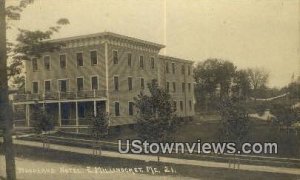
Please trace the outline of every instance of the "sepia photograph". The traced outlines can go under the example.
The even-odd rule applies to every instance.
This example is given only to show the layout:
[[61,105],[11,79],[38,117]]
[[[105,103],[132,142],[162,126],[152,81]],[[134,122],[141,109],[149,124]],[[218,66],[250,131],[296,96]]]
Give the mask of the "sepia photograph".
[[98,179],[143,180],[220,180],[261,179],[284,180],[300,180],[300,0],[0,0],[0,180],[94,180]]

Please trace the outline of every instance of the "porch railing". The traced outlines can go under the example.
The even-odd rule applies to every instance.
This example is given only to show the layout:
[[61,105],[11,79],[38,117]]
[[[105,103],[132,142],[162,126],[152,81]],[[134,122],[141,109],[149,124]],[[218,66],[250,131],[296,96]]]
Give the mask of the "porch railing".
[[91,121],[87,118],[79,118],[78,123],[78,125],[81,125],[79,126],[84,125],[90,125],[91,123]]
[[73,92],[75,91],[61,92],[46,92],[42,94],[15,94],[13,97],[14,102],[19,102],[34,101],[53,100],[63,100],[82,99],[102,98],[105,98],[106,96],[106,91],[104,90],[94,90],[90,91],[81,91]]
[[26,120],[24,119],[17,119],[13,120],[13,123],[14,127],[24,127],[26,124]]
[[76,119],[61,119],[61,124],[62,126],[66,126],[70,125],[75,126],[76,124]]
[[[76,119],[61,119],[61,126],[73,126],[77,125],[76,123]],[[90,120],[87,118],[78,118],[78,126],[86,126],[91,124]]]

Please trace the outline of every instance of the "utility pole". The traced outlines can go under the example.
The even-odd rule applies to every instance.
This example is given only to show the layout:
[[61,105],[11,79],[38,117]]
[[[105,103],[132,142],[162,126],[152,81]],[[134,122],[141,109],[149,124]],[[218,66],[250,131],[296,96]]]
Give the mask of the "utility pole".
[[4,132],[4,149],[6,165],[6,180],[16,180],[15,161],[15,154],[13,145],[12,134],[12,110],[9,103],[8,92],[8,87],[7,64],[7,49],[6,44],[7,46],[6,39],[6,15],[5,0],[0,0],[0,121],[0,125]]

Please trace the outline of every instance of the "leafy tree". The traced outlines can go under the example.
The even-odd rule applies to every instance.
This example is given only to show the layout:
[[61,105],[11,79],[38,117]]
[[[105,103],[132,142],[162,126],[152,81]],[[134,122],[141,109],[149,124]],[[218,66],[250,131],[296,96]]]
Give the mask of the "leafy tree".
[[11,50],[9,54],[11,62],[8,68],[8,72],[9,77],[12,81],[13,85],[18,88],[24,87],[25,80],[23,74],[22,75],[23,61],[25,60],[29,61],[33,58],[41,58],[42,54],[46,52],[52,52],[60,50],[64,45],[63,43],[56,43],[46,40],[50,40],[54,33],[58,33],[63,25],[69,24],[69,20],[62,18],[57,21],[56,26],[52,26],[47,29],[49,30],[43,31],[38,30],[34,31],[31,31],[23,29],[19,29],[19,33],[16,39],[17,43],[12,45]]
[[249,129],[249,121],[248,112],[245,103],[242,101],[238,101],[235,99],[233,99],[226,98],[221,101],[219,112],[221,116],[222,128],[221,132],[222,132],[221,136],[227,140],[232,141],[238,143],[242,142],[246,137],[248,133]]
[[287,88],[287,92],[289,92],[289,98],[292,99],[299,99],[300,97],[300,83],[294,82],[293,82],[289,84]]
[[46,107],[39,107],[41,106],[37,103],[33,105],[33,111],[31,115],[31,120],[33,121],[33,125],[35,133],[37,134],[41,134],[44,132],[48,132],[52,130],[53,130],[54,126],[53,117],[47,112]]
[[[34,0],[20,0],[18,4],[14,5],[7,6],[5,10],[5,13],[8,20],[20,20],[21,18],[21,14],[26,7],[34,2]],[[11,28],[11,27],[8,23],[7,28]]]
[[250,78],[248,73],[247,70],[242,70],[244,69],[236,71],[235,75],[233,79],[233,82],[234,84],[232,88],[233,94],[240,98],[241,99],[247,99],[250,94],[251,89]]
[[197,84],[201,84],[207,92],[208,93],[214,93],[218,83],[218,70],[220,66],[220,61],[216,59],[209,59],[205,61],[197,64],[194,70],[194,74],[195,78]]
[[[165,142],[171,138],[171,133],[174,132],[176,125],[176,115],[174,114],[175,110],[171,103],[171,98],[169,94],[163,89],[158,86],[157,80],[152,80],[152,82],[148,84],[148,88],[150,92],[150,95],[148,95],[141,93],[135,99],[135,106],[138,110],[137,121],[137,132],[139,137],[143,140],[147,140],[151,142]],[[159,162],[159,155],[158,160]]]
[[108,134],[109,122],[110,117],[109,114],[101,110],[98,110],[95,116],[95,114],[94,114],[90,116],[91,123],[90,128],[91,132],[91,136],[97,140],[99,142],[96,142],[93,152],[96,152],[97,155],[97,150],[99,147],[100,153],[101,156],[101,146],[100,139],[104,137]]
[[250,69],[250,68],[247,70],[250,78],[250,82],[253,93],[255,100],[256,100],[258,93],[259,90],[265,88],[268,81],[269,75],[270,74],[263,69],[261,68],[256,68]]
[[[221,116],[221,123],[222,123],[219,136],[220,138],[221,139],[226,141],[235,142],[237,150],[240,149],[241,144],[246,138],[249,131],[249,119],[247,109],[245,104],[244,101],[238,101],[237,99],[233,98],[232,99],[228,98],[224,98],[221,102],[220,104],[220,108],[219,112]],[[235,151],[233,163],[235,169],[235,167],[236,163],[239,169],[240,163],[239,159],[236,159],[236,153]],[[231,165],[231,161],[230,160],[229,165],[230,166]]]
[[[41,106],[37,103],[36,102],[33,106],[33,110],[31,116],[31,120],[33,121],[33,125],[34,131],[36,134],[41,136],[43,141],[43,145],[45,148],[45,144],[48,148],[49,146],[47,136],[47,135],[50,131],[54,129],[54,123],[53,116],[52,116],[47,112],[46,107],[39,107]],[[43,134],[44,133],[46,134]]]
[[[16,45],[10,42],[6,42],[7,48],[8,62],[7,73],[9,80],[13,83],[13,87],[20,88],[24,87],[24,77],[22,74],[23,60],[27,60],[32,57],[39,55],[46,50],[52,49],[50,43],[42,42],[44,40],[50,39],[51,35],[55,32],[59,32],[61,26],[70,23],[67,19],[63,18],[57,21],[57,25],[52,27],[45,31],[30,31],[22,29],[18,29],[20,33],[17,39]],[[8,20],[6,26],[8,30],[14,28],[14,26],[10,26],[10,21],[21,20],[21,14],[26,7],[34,2],[34,0],[20,0],[17,5],[11,5],[6,7],[5,14]],[[27,42],[23,41],[27,38]],[[46,48],[43,51],[42,47]],[[31,50],[35,49],[35,51]]]
[[273,102],[271,105],[270,111],[276,118],[274,119],[274,123],[279,126],[280,130],[283,127],[287,128],[286,129],[287,134],[289,134],[289,131],[291,127],[298,119],[299,118],[296,110],[292,108],[292,104],[288,102],[280,101],[278,102]]
[[197,64],[195,70],[194,68],[194,73],[196,84],[195,93],[198,102],[201,102],[201,100],[205,100],[204,104],[207,104],[207,101],[212,102],[214,102],[216,98],[216,90],[219,85],[220,89],[220,98],[225,97],[229,95],[230,87],[232,82],[233,76],[234,78],[236,68],[232,62],[226,61],[218,59],[208,59],[205,61]]

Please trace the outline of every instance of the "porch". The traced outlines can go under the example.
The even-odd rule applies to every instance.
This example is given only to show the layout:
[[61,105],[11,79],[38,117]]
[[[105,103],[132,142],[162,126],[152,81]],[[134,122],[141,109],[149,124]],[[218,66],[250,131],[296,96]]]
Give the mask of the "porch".
[[55,127],[60,128],[87,128],[90,124],[89,117],[92,115],[96,115],[97,111],[107,111],[106,100],[82,100],[80,101],[68,101],[46,102],[40,102],[36,101],[35,103],[14,104],[13,108],[14,110],[14,127],[32,127],[32,122],[31,115],[34,110],[34,105],[38,105],[41,107],[45,108],[46,112],[50,115],[54,122]]

